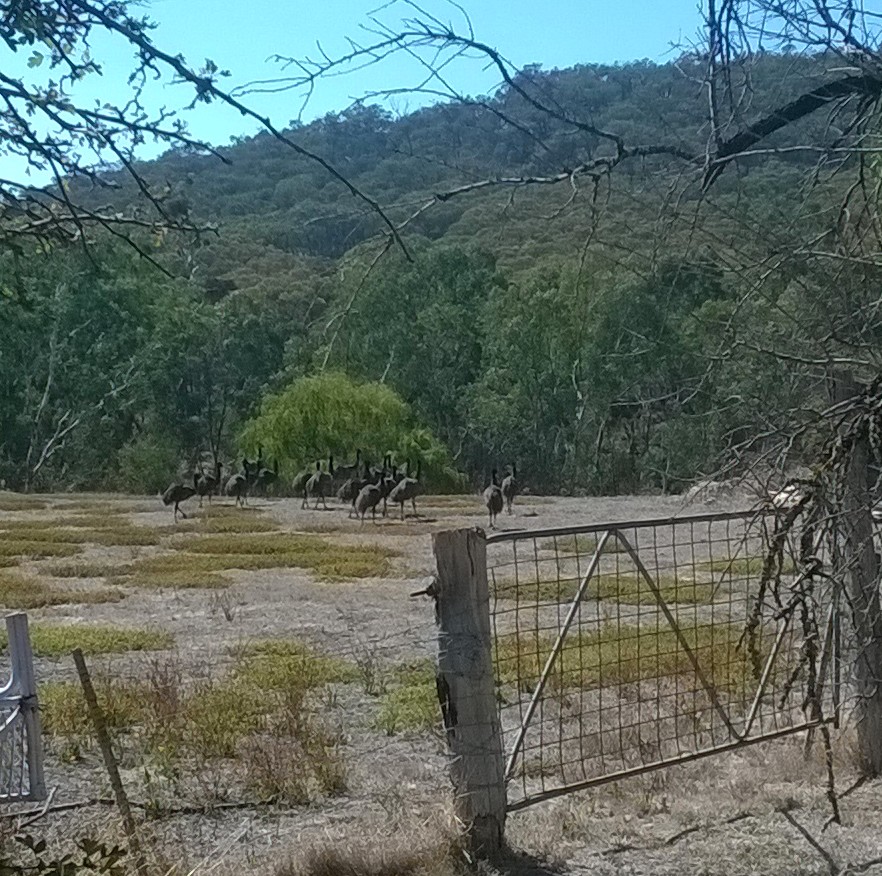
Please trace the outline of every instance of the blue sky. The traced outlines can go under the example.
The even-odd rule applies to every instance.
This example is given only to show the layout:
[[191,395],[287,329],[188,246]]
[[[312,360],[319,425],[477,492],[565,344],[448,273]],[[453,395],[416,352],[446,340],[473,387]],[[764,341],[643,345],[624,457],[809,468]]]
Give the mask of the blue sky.
[[[539,63],[546,67],[565,67],[584,62],[613,62],[647,58],[661,63],[671,57],[671,45],[693,38],[701,25],[698,0],[462,0],[478,38],[503,52],[515,64]],[[209,57],[233,73],[230,82],[237,83],[276,75],[278,68],[265,60],[274,53],[290,56],[316,55],[317,42],[330,55],[347,50],[346,37],[367,41],[363,27],[381,0],[287,0],[154,0],[146,7],[158,26],[154,42],[184,55],[191,63]],[[328,81],[316,89],[303,121],[346,106],[363,91],[395,86],[415,80],[415,68],[402,57],[386,61],[381,67]],[[221,109],[202,109],[189,117],[192,131],[216,143],[227,142],[230,135],[254,131],[238,117]],[[459,63],[452,73],[458,87],[469,94],[485,93],[497,84],[498,77],[478,64]],[[249,102],[283,123],[298,114],[299,104],[294,95],[252,96]],[[445,21],[462,24],[462,15],[446,0],[426,0],[423,6]],[[409,11],[402,5],[384,11],[383,20],[395,24]],[[398,104],[399,111],[416,105],[401,98]]]
[[[276,53],[292,57],[316,56],[318,43],[330,56],[347,51],[347,36],[367,43],[371,12],[385,5],[378,14],[393,27],[410,11],[405,0],[389,3],[379,0],[150,0],[141,4],[144,13],[157,23],[153,43],[172,54],[181,53],[192,66],[210,58],[233,73],[224,85],[229,87],[278,75],[279,68],[266,59]],[[591,62],[608,63],[641,59],[663,62],[678,54],[671,46],[688,42],[696,36],[701,22],[699,0],[463,0],[478,39],[500,50],[516,66],[537,62],[547,69]],[[419,67],[401,55],[361,72],[320,82],[301,118],[305,122],[331,111],[340,111],[365,92],[415,83],[420,77]],[[134,63],[130,47],[103,35],[93,39],[93,55],[103,66],[103,76],[89,76],[74,96],[80,101],[96,99],[120,105],[129,94],[126,78]],[[255,133],[259,127],[231,109],[213,103],[182,114],[193,136],[216,145],[227,144],[232,136]],[[492,92],[499,83],[498,74],[478,62],[459,61],[447,72],[458,90],[471,95]],[[251,94],[244,101],[283,127],[301,112],[301,99],[291,92],[282,94]],[[150,84],[146,99],[149,107],[183,108],[193,93],[166,81]],[[8,73],[18,71],[38,79],[52,74],[46,68],[27,69],[27,51],[0,55],[0,63]],[[422,0],[422,6],[440,19],[452,22],[459,31],[465,28],[461,12],[448,0]],[[23,178],[24,163],[18,158],[0,155],[0,176]],[[403,113],[421,104],[419,97],[398,97],[390,108]],[[161,149],[147,143],[139,155],[152,158]]]

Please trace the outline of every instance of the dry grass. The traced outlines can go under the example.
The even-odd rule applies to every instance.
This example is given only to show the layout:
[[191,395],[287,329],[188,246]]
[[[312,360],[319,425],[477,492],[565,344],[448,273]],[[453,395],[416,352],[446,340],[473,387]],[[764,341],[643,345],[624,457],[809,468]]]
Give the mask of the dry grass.
[[82,589],[61,588],[49,584],[37,577],[7,573],[0,575],[0,604],[8,609],[20,609],[24,610],[62,604],[94,604],[120,601],[124,596],[118,589],[112,588]]
[[[671,628],[645,628],[608,624],[593,632],[571,632],[565,641],[550,679],[552,686],[558,689],[615,686],[646,680],[694,674],[695,670]],[[738,647],[742,629],[734,625],[680,626],[682,634],[699,661],[708,680],[719,688],[738,690],[752,677],[748,656]],[[538,681],[554,642],[552,635],[531,636],[508,634],[496,638],[495,657],[498,676],[502,682],[516,686],[523,691],[531,691]]]
[[20,558],[16,556],[0,556],[0,569],[5,568],[9,568],[14,567],[20,564]]
[[263,510],[257,507],[249,506],[244,508],[234,505],[221,505],[216,503],[211,506],[205,505],[201,509],[197,508],[190,512],[188,511],[190,519],[217,519],[221,518],[232,519],[242,519],[264,514]]
[[[587,559],[593,555],[599,543],[599,537],[592,534],[571,534],[541,540],[538,544],[539,549],[545,551],[554,551],[559,556],[581,556]],[[602,554],[627,553],[626,548],[615,538],[611,536],[605,543]]]
[[[134,651],[163,650],[173,646],[174,640],[168,633],[139,629],[126,629],[104,625],[65,625],[35,624],[30,627],[31,638],[34,654],[41,657],[59,657],[79,648],[88,655]],[[7,634],[3,630],[0,634],[0,647],[7,647]]]
[[34,497],[2,490],[0,493],[0,511],[7,511],[11,512],[22,511],[41,510],[47,507],[47,501],[40,499]]
[[[305,535],[274,533],[272,534],[182,537],[173,544],[176,549],[191,554],[184,562],[189,570],[198,567],[205,571],[219,571],[227,569],[251,569],[289,567],[309,569],[319,580],[336,581],[370,577],[386,577],[390,574],[391,558],[398,556],[400,552],[378,545],[336,545],[327,540]],[[191,557],[205,555],[206,559],[201,563]]]
[[469,866],[459,839],[452,829],[447,833],[421,825],[419,832],[403,824],[392,831],[371,831],[370,836],[355,840],[337,840],[306,848],[297,859],[287,863],[275,871],[274,876],[464,876],[468,874],[485,873],[489,876],[496,871],[481,865]]

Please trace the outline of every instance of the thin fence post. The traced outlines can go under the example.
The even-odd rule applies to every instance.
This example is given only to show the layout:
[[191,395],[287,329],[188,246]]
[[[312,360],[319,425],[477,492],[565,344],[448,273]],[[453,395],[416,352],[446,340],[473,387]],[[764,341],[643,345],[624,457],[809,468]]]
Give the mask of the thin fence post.
[[506,808],[503,750],[493,673],[491,628],[486,565],[486,546],[483,533],[476,529],[460,529],[434,534],[433,543],[437,572],[434,590],[439,637],[437,687],[450,751],[455,814],[464,828],[471,849],[479,855],[492,857],[503,849]]
[[121,779],[117,762],[112,750],[112,745],[102,710],[99,705],[90,674],[81,649],[77,648],[72,653],[73,658],[83,691],[88,711],[104,761],[113,794],[122,819],[124,831],[135,859],[135,870],[142,875],[146,872],[146,864],[138,837],[137,829],[126,792]]
[[17,680],[18,693],[21,698],[21,712],[24,725],[28,774],[28,798],[34,800],[43,800],[46,796],[43,768],[41,728],[32,650],[30,641],[27,615],[22,612],[6,616],[6,627],[13,678]]

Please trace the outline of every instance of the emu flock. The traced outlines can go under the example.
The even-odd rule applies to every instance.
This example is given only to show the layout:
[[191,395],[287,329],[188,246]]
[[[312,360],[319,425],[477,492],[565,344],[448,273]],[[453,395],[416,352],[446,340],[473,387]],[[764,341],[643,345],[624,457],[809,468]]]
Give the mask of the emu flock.
[[[422,492],[420,460],[412,473],[409,459],[402,468],[392,462],[391,454],[387,454],[381,466],[373,465],[357,449],[354,463],[335,465],[333,455],[328,456],[326,469],[321,460],[316,461],[314,468],[305,469],[296,475],[292,483],[294,494],[302,497],[301,509],[307,509],[312,499],[314,511],[321,505],[327,510],[327,498],[334,495],[344,504],[349,506],[349,517],[364,521],[369,511],[375,522],[378,509],[385,518],[389,505],[399,505],[400,520],[405,520],[405,504],[410,501],[414,517],[418,516],[416,499]],[[213,496],[222,492],[235,499],[235,505],[246,506],[249,494],[265,492],[266,488],[279,480],[278,461],[269,469],[260,447],[256,461],[242,459],[242,469],[222,481],[222,464],[217,461],[213,471],[198,470],[194,473],[192,482],[175,482],[163,493],[162,500],[166,506],[173,505],[175,518],[187,516],[179,504],[197,495],[201,506],[206,496],[210,504]],[[497,469],[493,469],[489,484],[483,494],[491,528],[495,528],[497,515],[505,508],[511,515],[513,502],[519,491],[516,466],[512,463],[509,474],[499,483]]]

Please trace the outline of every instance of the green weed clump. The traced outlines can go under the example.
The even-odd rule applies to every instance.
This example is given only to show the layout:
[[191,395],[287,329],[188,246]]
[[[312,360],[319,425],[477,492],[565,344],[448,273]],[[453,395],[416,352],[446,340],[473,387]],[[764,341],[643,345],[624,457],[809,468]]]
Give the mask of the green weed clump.
[[[321,654],[298,640],[256,642],[241,650],[231,672],[224,677],[188,683],[180,665],[171,659],[153,664],[141,679],[124,681],[111,677],[94,678],[99,702],[128,757],[140,755],[154,769],[170,771],[173,775],[199,774],[213,763],[222,763],[239,771],[245,786],[261,799],[274,798],[286,803],[305,803],[345,789],[346,773],[339,737],[320,714],[323,692],[331,681],[349,680],[354,669],[340,660]],[[46,733],[66,745],[69,756],[78,756],[81,747],[95,741],[78,683],[54,683],[47,686],[42,700]]]
[[[68,654],[78,647],[87,655],[134,651],[163,650],[173,647],[174,639],[168,633],[139,629],[126,629],[104,625],[65,625],[35,624],[30,627],[31,638],[34,654],[41,657],[57,657]],[[2,631],[0,635],[0,647],[6,648],[8,643],[6,632]]]
[[380,708],[374,724],[375,728],[390,736],[404,732],[425,732],[439,726],[441,718],[436,685],[434,664],[429,659],[403,664],[392,671],[386,691],[380,698]]

